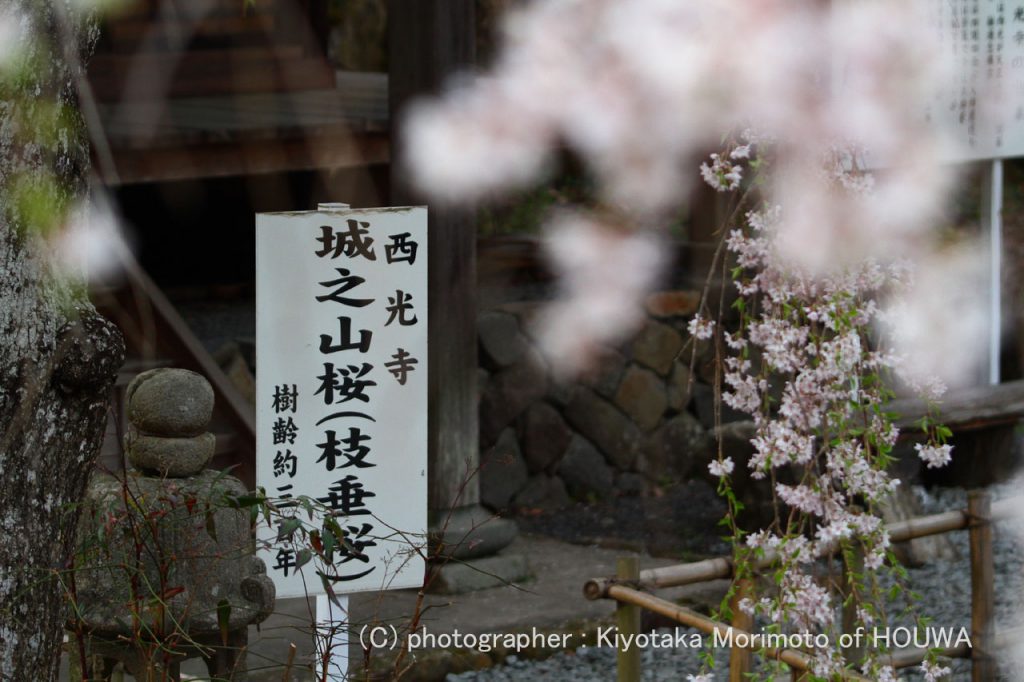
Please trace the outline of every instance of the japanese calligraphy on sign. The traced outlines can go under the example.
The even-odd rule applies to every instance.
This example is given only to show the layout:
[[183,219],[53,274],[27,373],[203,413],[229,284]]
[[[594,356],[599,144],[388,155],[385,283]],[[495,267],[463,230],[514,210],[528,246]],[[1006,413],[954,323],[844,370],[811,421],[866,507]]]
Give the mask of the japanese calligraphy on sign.
[[928,0],[929,21],[952,68],[953,79],[926,106],[926,118],[942,124],[955,133],[959,148],[956,160],[976,160],[1024,156],[1024,0]]
[[[300,501],[307,498],[335,519],[342,532],[331,576],[335,593],[420,586],[425,568],[410,546],[425,537],[427,494],[427,291],[426,208],[347,209],[333,207],[328,211],[257,214],[257,481],[285,514],[305,515]],[[276,530],[260,526],[260,540],[272,546],[263,557],[281,598],[322,593],[321,581],[312,567],[299,560],[300,548],[288,540],[277,541]]]

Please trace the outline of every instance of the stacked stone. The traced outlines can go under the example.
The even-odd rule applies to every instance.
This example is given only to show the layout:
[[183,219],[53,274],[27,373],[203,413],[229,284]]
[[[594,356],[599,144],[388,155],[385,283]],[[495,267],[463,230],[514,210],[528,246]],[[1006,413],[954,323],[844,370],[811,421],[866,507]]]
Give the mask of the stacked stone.
[[[598,361],[587,375],[569,384],[557,381],[531,336],[531,324],[541,304],[523,303],[507,304],[479,315],[478,324],[482,366],[480,371],[481,493],[483,502],[493,509],[537,509],[549,511],[568,505],[573,499],[585,500],[640,493],[649,487],[703,474],[712,455],[714,352],[709,343],[691,339],[686,328],[700,300],[696,291],[676,291],[654,293],[646,301],[647,320],[632,339],[617,347],[601,348]],[[746,417],[724,408],[723,423]]]
[[[86,649],[100,672],[96,679],[108,679],[116,661],[121,661],[138,680],[155,670],[173,674],[181,660],[202,655],[213,678],[242,682],[247,678],[245,658],[248,625],[265,620],[274,608],[275,588],[255,550],[248,510],[230,502],[249,492],[238,478],[204,468],[214,454],[215,437],[206,430],[211,420],[214,396],[210,385],[202,375],[182,369],[155,369],[136,376],[125,391],[131,430],[126,436],[128,459],[135,470],[118,477],[99,472],[93,475],[85,495],[78,536],[79,541],[76,612],[90,631]],[[168,638],[168,647],[138,646],[132,618],[143,618],[145,632]],[[166,612],[146,606],[164,600]],[[132,585],[142,585],[141,594],[133,592]],[[141,610],[132,610],[135,602],[142,603]],[[154,661],[147,652],[159,654]]]
[[214,396],[212,388],[206,379],[197,373],[182,369],[160,368],[141,373],[132,380],[127,389],[128,415],[131,427],[125,437],[125,445],[129,461],[138,471],[174,478],[192,476],[202,471],[212,458],[216,444],[214,435],[206,430],[212,417]]

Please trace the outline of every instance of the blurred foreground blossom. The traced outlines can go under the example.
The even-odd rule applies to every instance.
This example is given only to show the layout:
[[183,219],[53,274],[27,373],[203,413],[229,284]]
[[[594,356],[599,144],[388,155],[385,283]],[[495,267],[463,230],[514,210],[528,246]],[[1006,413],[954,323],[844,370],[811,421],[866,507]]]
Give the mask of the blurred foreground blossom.
[[934,39],[913,3],[865,2],[837,4],[764,0],[678,2],[674,0],[550,0],[534,3],[510,16],[505,27],[506,48],[489,77],[460,84],[444,100],[421,103],[410,117],[408,163],[423,188],[438,198],[471,199],[530,182],[546,169],[552,148],[564,143],[581,155],[598,174],[608,197],[642,211],[676,206],[694,178],[693,168],[703,151],[718,144],[724,133],[753,125],[760,135],[777,141],[787,165],[818,169],[833,144],[860,144],[895,167],[895,177],[937,156],[933,131],[922,125],[924,107],[944,73]]
[[90,281],[109,279],[118,274],[122,263],[121,254],[130,247],[118,217],[105,197],[98,194],[92,200],[84,203],[68,213],[64,226],[51,236],[51,256],[58,271],[69,277],[80,278]]
[[23,36],[28,35],[24,23],[25,19],[11,9],[0,9],[0,77],[7,67],[16,61],[26,47]]
[[[893,348],[899,357],[897,368],[899,375],[919,392],[929,393],[929,384],[936,384],[936,379],[951,387],[961,387],[978,383],[982,373],[989,323],[988,313],[984,303],[987,299],[988,267],[985,254],[979,249],[960,244],[955,248],[922,255],[918,260],[913,279],[901,296],[891,300],[882,314],[883,327],[891,331]],[[949,311],[956,311],[954,320]]]
[[638,323],[642,315],[641,299],[661,273],[663,262],[660,241],[655,233],[625,230],[620,227],[603,223],[596,218],[567,212],[554,217],[550,224],[546,245],[551,264],[562,276],[563,298],[546,309],[540,320],[539,341],[547,356],[559,360],[556,369],[571,374],[586,367],[597,351],[597,344],[614,342],[620,333]]
[[[702,156],[733,136],[732,152],[716,156],[701,172],[720,191],[736,189],[754,175],[759,146],[771,147],[771,169],[761,187],[768,202],[786,207],[778,228],[778,250],[803,271],[822,272],[855,264],[866,258],[927,251],[928,231],[940,216],[952,179],[947,166],[948,146],[937,125],[925,125],[925,111],[950,75],[921,2],[864,1],[845,3],[793,2],[789,0],[545,0],[531,3],[511,14],[505,25],[505,47],[489,76],[460,82],[443,99],[419,102],[408,115],[406,163],[419,187],[439,201],[472,201],[529,185],[550,171],[558,152],[565,147],[582,159],[599,184],[602,200],[634,225],[660,223],[689,196]],[[626,268],[616,256],[573,263],[572,280],[602,283]],[[602,340],[624,331],[611,327],[636,318],[610,309],[633,301],[636,288],[600,304]],[[597,305],[597,295],[570,282],[569,294],[586,298],[559,308],[591,320],[587,306]],[[556,360],[581,341],[552,343]],[[871,177],[862,173],[867,163],[885,168]],[[547,321],[561,324],[553,313]]]

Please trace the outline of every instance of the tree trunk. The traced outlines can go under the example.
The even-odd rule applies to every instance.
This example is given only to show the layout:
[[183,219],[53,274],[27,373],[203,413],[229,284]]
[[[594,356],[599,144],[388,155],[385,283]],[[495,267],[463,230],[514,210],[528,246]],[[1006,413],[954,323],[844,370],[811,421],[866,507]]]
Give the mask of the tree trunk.
[[[29,62],[14,76],[0,64],[0,680],[56,680],[65,615],[63,583],[74,549],[77,508],[103,437],[107,393],[125,352],[120,333],[85,301],[82,288],[54,269],[45,255],[43,235],[61,227],[86,193],[88,147],[75,103],[74,84],[83,64],[69,62],[64,46],[69,39],[86,45],[96,36],[94,23],[80,19],[62,24],[53,4],[32,0],[5,0],[0,19],[15,16]],[[62,3],[64,13],[73,3]]]

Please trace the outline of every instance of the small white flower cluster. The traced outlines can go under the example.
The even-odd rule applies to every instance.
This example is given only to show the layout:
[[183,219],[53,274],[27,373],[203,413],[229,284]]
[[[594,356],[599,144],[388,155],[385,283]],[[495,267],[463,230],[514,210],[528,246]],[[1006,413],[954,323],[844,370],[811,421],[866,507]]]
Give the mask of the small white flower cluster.
[[926,660],[921,665],[921,670],[926,682],[935,682],[951,674],[951,669],[947,667],[943,667],[937,664]]
[[898,678],[895,669],[891,666],[872,666],[871,662],[867,662],[862,665],[861,671],[864,675],[873,676],[876,682],[898,682]]
[[[742,180],[742,168],[737,164],[732,163],[730,159],[737,159],[746,158],[749,154],[749,146],[739,147],[730,154],[728,160],[717,153],[710,154],[711,164],[702,163],[700,167],[701,176],[707,184],[716,190],[722,192],[735,190],[739,187]],[[736,154],[740,150],[744,150],[740,154]]]
[[706,340],[711,338],[714,333],[715,321],[703,318],[700,314],[695,314],[688,324],[688,331],[693,337],[699,340]]
[[719,477],[729,476],[734,470],[734,464],[731,457],[725,457],[724,459],[711,461],[708,466],[709,471],[712,476]]
[[915,449],[919,457],[927,466],[927,468],[941,468],[950,462],[952,458],[952,446],[948,444],[935,445],[933,444],[919,444],[915,444]]

